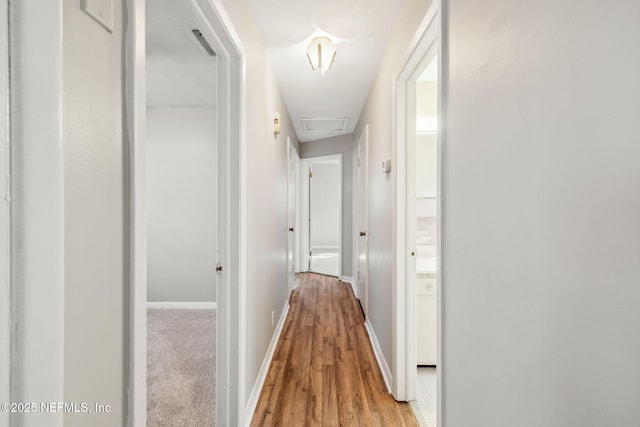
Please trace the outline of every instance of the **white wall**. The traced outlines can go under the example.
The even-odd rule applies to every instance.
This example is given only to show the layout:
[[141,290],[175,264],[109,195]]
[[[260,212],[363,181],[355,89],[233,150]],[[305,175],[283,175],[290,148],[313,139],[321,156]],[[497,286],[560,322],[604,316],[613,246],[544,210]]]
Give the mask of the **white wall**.
[[[438,92],[437,94],[438,85],[438,81],[418,81],[416,84],[416,115],[419,117],[437,117],[438,113]],[[434,66],[431,62],[427,67]],[[436,61],[437,66],[437,60],[435,57],[432,61]]]
[[640,3],[634,0],[603,2],[497,0],[479,3],[471,0],[449,0],[450,69],[444,166],[444,312],[445,422],[447,426],[640,426],[640,121],[640,25]]
[[391,173],[385,174],[379,172],[381,162],[392,157],[392,149],[391,142],[393,138],[391,125],[392,111],[392,75],[398,72],[407,53],[410,42],[426,12],[430,2],[418,0],[406,0],[401,11],[382,59],[376,80],[370,93],[357,126],[354,135],[360,136],[365,126],[369,124],[369,154],[368,158],[369,182],[369,225],[368,229],[369,243],[369,308],[368,315],[387,363],[392,366],[392,296],[392,262],[393,258],[392,225],[392,177],[396,172],[396,165],[392,165]]
[[125,324],[127,289],[125,285],[125,248],[128,243],[124,238],[124,163],[122,119],[123,115],[123,43],[122,2],[114,2],[113,16],[114,32],[109,33],[80,9],[80,1],[63,3],[63,99],[64,177],[64,278],[65,293],[64,316],[64,402],[98,402],[111,405],[111,413],[93,415],[65,413],[64,426],[106,426],[123,425],[126,411],[126,354],[127,337]]
[[416,158],[407,160],[417,162],[416,173],[416,179],[417,183],[416,188],[417,197],[437,197],[437,135],[433,134],[419,134],[416,138]]
[[[64,177],[62,124],[63,4],[41,0],[29,2],[11,2],[10,13],[11,120],[11,288],[11,342],[12,346],[11,375],[11,402],[64,401],[64,298]],[[43,425],[62,426],[63,414],[25,414],[11,413],[11,422],[26,427]]]
[[342,238],[342,275],[351,277],[353,272],[353,222],[353,196],[354,170],[353,166],[354,158],[354,145],[353,134],[302,143],[300,145],[300,152],[301,158],[317,157],[334,154],[342,154]]
[[311,224],[310,228],[311,246],[319,246],[335,248],[337,250],[340,244],[340,186],[340,179],[341,165],[337,163],[321,163],[312,165],[313,176],[311,180],[311,195],[310,206]]
[[147,109],[147,132],[148,272],[147,301],[203,301],[214,302],[216,298],[216,285],[217,237],[216,223],[217,203],[216,109],[212,107],[154,107]]
[[[437,134],[419,133],[416,137],[416,159],[412,161],[417,161],[416,174],[417,184],[416,191],[418,197],[433,197],[437,195]],[[437,103],[438,104],[437,82],[428,81],[416,82],[416,113],[418,117],[438,117]]]
[[[246,378],[243,385],[246,399],[252,390],[275,328],[271,326],[271,312],[275,311],[276,321],[287,302],[286,244],[288,231],[287,218],[287,135],[298,149],[298,142],[287,111],[265,56],[265,52],[246,0],[222,0],[246,52],[246,106],[247,178],[247,234],[249,243],[246,263],[247,267],[246,310]],[[274,111],[280,113],[281,133],[274,138],[272,123]]]
[[[10,388],[11,368],[10,364],[11,354],[11,241],[10,201],[5,198],[0,203],[0,385],[0,401],[6,402],[11,401]],[[8,103],[9,97],[9,29],[7,25],[0,30],[0,83],[0,143],[0,194],[7,194],[11,193],[10,180],[10,170],[9,107]],[[1,0],[0,5],[0,20],[8,23],[8,0]],[[0,413],[0,425],[8,425],[10,413]]]

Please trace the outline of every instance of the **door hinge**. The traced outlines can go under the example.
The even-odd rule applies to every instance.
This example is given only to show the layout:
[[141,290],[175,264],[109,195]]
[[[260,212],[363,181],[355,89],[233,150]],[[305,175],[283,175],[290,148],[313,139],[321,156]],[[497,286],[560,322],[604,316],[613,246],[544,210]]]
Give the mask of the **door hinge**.
[[222,264],[218,263],[216,265],[216,272],[221,273],[223,270]]
[[312,178],[312,171],[309,171],[309,178]]

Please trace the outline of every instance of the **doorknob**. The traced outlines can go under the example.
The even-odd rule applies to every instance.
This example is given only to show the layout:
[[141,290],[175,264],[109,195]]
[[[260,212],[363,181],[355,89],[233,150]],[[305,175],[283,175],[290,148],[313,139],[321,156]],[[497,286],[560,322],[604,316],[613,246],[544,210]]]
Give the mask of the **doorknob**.
[[294,228],[292,227],[288,229],[290,230],[288,231],[293,232],[294,230]]
[[366,236],[366,231],[362,231],[358,234],[361,236]]

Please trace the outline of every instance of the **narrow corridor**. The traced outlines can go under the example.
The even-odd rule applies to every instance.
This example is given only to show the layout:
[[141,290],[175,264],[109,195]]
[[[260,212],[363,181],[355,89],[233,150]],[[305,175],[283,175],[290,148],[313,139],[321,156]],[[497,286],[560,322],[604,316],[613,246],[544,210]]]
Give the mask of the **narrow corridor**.
[[251,425],[260,426],[417,426],[416,421],[408,404],[396,401],[388,392],[377,364],[364,323],[362,312],[350,286],[333,277],[310,273],[301,274],[300,287],[291,295],[290,308]]

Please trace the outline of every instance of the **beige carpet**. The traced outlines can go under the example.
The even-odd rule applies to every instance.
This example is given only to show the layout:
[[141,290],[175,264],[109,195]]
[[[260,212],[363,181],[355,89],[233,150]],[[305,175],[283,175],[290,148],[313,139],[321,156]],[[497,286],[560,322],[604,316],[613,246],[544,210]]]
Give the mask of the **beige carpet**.
[[216,350],[216,324],[215,309],[148,309],[147,342],[147,426],[156,427],[192,426],[196,427],[215,426],[215,396],[216,374],[215,370]]

